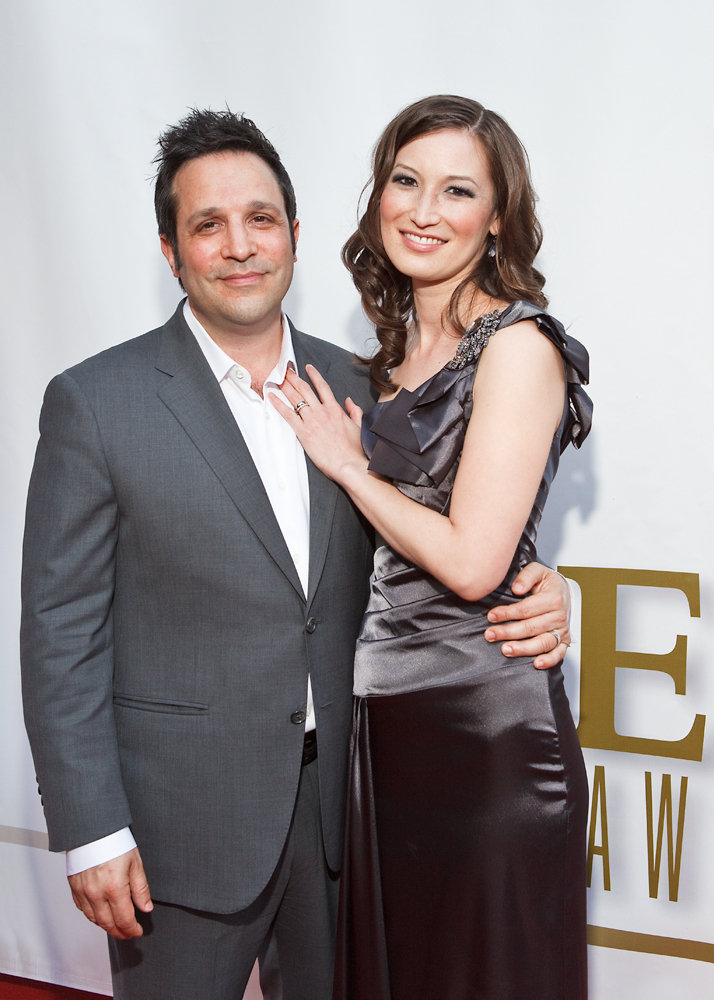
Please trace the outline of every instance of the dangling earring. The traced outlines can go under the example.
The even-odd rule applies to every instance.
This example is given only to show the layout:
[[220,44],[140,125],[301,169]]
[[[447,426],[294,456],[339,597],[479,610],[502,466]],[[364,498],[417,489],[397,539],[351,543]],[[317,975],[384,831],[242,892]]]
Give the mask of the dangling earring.
[[497,235],[491,233],[491,242],[487,254],[490,259],[495,259],[496,253]]

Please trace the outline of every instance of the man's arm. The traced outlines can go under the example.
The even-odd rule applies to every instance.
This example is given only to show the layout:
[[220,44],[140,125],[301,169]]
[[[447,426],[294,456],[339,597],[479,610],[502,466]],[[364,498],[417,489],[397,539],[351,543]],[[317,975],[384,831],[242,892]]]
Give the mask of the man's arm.
[[92,922],[119,940],[142,936],[143,929],[136,919],[134,906],[147,913],[153,909],[149,888],[138,849],[134,849],[116,858],[68,877],[70,887],[75,905]]
[[[55,378],[48,388],[40,421],[41,435],[29,489],[23,563],[23,607],[21,641],[25,718],[44,806],[52,850],[63,850],[98,840],[131,824],[131,816],[122,783],[113,711],[113,603],[118,522],[118,507],[96,418],[82,390],[69,374]],[[91,879],[84,873],[74,876],[73,894],[81,909],[108,930],[126,936],[134,928],[132,890],[143,900],[137,850],[130,861],[97,866]],[[126,918],[127,907],[131,908],[132,920]]]
[[130,851],[137,846],[130,828],[126,827],[94,842],[67,850],[66,855],[66,872],[67,876],[75,875],[90,868],[112,860]]
[[485,631],[485,638],[489,641],[502,643],[502,652],[506,657],[535,656],[534,666],[540,669],[552,667],[561,662],[571,642],[570,623],[571,593],[566,580],[561,575],[537,562],[531,562],[517,576],[512,587],[513,593],[529,595],[517,603],[495,607],[488,612],[488,620],[493,624]]

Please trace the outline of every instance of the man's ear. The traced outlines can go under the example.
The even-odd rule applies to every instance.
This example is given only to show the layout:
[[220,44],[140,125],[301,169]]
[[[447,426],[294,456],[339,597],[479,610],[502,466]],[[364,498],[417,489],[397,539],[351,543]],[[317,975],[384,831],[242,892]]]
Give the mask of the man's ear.
[[298,219],[293,220],[293,240],[295,249],[294,252],[294,261],[297,261],[297,256],[296,251],[299,235],[299,231],[300,225]]
[[160,238],[161,248],[163,254],[168,262],[174,277],[179,278],[180,276],[179,270],[176,265],[176,257],[172,246],[168,238],[165,234],[161,234]]

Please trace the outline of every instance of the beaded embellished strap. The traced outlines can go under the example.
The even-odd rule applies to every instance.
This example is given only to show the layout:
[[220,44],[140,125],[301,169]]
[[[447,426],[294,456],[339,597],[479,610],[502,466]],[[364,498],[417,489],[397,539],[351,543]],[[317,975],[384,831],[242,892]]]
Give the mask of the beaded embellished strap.
[[489,339],[496,332],[501,316],[501,312],[495,311],[482,315],[465,334],[459,344],[453,359],[445,365],[445,370],[460,370],[478,358]]

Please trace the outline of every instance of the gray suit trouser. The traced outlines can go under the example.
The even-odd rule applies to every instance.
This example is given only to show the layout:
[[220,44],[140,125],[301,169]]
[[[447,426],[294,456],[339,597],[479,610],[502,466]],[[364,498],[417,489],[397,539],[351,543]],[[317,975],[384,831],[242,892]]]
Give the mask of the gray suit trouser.
[[127,941],[109,940],[115,1000],[238,1000],[242,998],[256,958],[261,962],[261,985],[268,1000],[330,1000],[332,992],[338,880],[325,864],[321,827],[317,760],[303,767],[291,826],[281,858],[266,888],[249,908],[227,916],[155,902],[152,914],[137,914],[145,936]]

